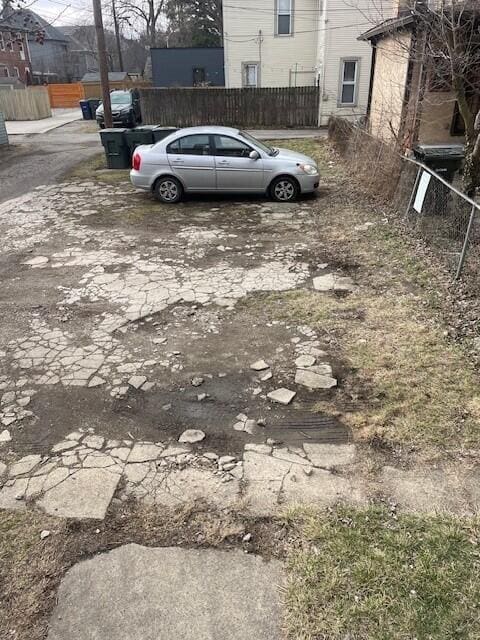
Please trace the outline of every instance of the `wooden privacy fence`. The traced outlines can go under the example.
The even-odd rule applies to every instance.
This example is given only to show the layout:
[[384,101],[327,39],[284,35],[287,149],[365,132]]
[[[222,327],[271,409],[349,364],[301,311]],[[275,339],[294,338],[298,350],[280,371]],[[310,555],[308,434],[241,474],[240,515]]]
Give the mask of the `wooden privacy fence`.
[[49,98],[50,98],[50,104],[52,108],[70,108],[79,107],[79,101],[84,98],[84,91],[82,83],[66,83],[64,84],[51,84],[47,85]]
[[314,127],[318,126],[319,104],[319,88],[315,86],[303,87],[257,88],[240,88],[236,89],[216,88],[153,88],[140,90],[143,123],[182,127],[201,125],[215,125],[236,126],[248,128],[265,127]]
[[[109,84],[110,91],[117,90],[125,90],[135,88],[143,88],[151,86],[151,83],[138,81],[130,81],[110,81]],[[85,98],[102,98],[102,90],[100,82],[84,82],[82,84]]]
[[40,90],[38,89],[28,88],[23,90],[8,90],[0,91],[0,111],[4,113],[5,120],[15,120],[19,121],[26,120],[34,120],[46,118],[52,116],[48,93],[46,89]]

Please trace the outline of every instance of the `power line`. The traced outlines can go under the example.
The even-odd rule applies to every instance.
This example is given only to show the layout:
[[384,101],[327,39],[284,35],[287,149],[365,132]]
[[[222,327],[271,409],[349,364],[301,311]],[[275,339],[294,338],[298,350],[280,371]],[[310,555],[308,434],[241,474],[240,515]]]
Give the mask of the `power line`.
[[[293,35],[309,33],[315,33],[331,31],[348,28],[362,26],[370,25],[370,22],[363,23],[357,23],[345,25],[340,25],[310,30],[295,31]],[[243,41],[245,42],[258,39],[258,35],[250,34],[232,34],[232,37],[249,38]],[[277,34],[268,34],[262,33],[262,37],[277,37]],[[234,42],[236,41],[229,37],[228,32],[224,39]]]

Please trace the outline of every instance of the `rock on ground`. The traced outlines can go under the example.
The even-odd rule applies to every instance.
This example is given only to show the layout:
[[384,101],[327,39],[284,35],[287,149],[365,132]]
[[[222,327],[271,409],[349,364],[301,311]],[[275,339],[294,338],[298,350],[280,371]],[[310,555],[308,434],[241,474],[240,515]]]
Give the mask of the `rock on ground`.
[[242,551],[192,550],[176,548],[147,548],[131,543],[78,564],[69,570],[60,586],[58,602],[51,619],[48,640],[64,640],[69,637],[78,640],[90,640],[97,637],[106,640],[232,640],[244,640],[251,637],[257,640],[281,640],[281,613],[279,593],[283,580],[281,563],[275,560],[263,561],[259,556],[247,555]]

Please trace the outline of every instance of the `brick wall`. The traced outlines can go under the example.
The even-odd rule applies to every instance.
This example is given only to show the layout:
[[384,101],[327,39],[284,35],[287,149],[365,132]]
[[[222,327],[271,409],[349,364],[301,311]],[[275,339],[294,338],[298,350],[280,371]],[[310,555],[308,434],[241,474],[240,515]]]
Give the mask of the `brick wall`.
[[26,34],[17,34],[14,32],[2,30],[0,26],[0,77],[19,77],[21,81],[27,84],[30,83],[31,73],[31,65],[29,55],[28,44],[26,40]]

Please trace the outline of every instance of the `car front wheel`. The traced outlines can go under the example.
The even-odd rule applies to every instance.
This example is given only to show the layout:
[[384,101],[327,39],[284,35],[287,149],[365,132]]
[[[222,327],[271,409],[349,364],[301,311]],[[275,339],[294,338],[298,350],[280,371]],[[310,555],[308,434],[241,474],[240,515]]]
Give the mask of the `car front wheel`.
[[177,203],[181,200],[183,193],[183,188],[180,182],[175,178],[167,175],[166,177],[160,178],[156,181],[153,192],[156,199],[162,202],[169,204]]
[[288,176],[280,176],[273,181],[271,185],[270,192],[273,199],[279,202],[289,202],[297,199],[299,192],[299,188],[297,182],[292,178]]

